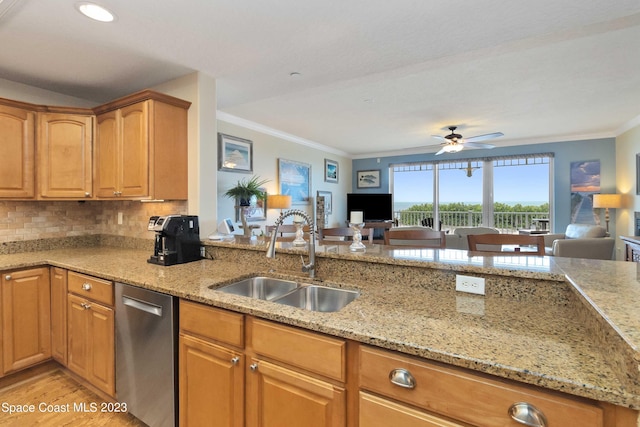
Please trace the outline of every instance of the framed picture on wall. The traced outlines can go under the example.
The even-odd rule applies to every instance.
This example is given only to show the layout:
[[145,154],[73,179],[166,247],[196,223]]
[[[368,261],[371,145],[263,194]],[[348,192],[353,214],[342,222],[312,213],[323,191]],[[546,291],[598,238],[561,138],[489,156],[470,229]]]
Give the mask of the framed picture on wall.
[[636,155],[636,194],[640,196],[640,153],[639,153],[637,154]]
[[338,183],[339,175],[339,167],[338,162],[325,158],[324,163],[324,182]]
[[380,170],[364,170],[362,171],[357,171],[357,188],[378,188],[381,186],[380,179]]
[[218,170],[248,173],[253,173],[253,143],[249,140],[220,133],[218,133],[218,157],[219,165]]
[[278,172],[279,178],[280,194],[285,195],[291,195],[292,205],[308,204],[310,200],[311,190],[311,165],[305,163],[283,159],[278,159]]
[[320,197],[320,196],[324,197],[324,200],[325,214],[332,214],[332,192],[328,191],[317,191],[317,196]]

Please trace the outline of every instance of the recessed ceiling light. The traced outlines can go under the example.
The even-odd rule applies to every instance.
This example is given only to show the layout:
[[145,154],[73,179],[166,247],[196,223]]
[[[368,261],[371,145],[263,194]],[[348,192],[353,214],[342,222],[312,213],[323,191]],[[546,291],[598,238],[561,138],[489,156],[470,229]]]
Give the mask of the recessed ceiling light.
[[297,78],[301,77],[301,73],[299,72],[290,72],[289,75],[291,78]]
[[96,4],[88,2],[81,2],[76,4],[76,8],[84,15],[88,17],[97,21],[104,22],[113,22],[116,18],[114,14],[105,8]]

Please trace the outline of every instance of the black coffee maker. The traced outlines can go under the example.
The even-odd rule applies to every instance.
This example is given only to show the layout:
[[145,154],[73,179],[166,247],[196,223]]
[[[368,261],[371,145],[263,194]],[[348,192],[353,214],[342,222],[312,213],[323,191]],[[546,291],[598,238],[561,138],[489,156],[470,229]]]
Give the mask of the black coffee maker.
[[148,260],[149,263],[157,264],[166,266],[194,261],[201,259],[200,252],[200,248],[199,225],[197,216],[183,215],[169,215],[167,216],[152,216],[149,221],[148,230],[155,231],[154,253]]

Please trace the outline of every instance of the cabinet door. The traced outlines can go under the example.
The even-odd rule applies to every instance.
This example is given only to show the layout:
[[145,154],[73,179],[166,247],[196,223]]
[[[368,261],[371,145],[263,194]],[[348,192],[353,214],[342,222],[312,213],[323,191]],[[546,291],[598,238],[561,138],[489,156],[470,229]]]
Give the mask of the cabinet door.
[[149,101],[144,101],[124,108],[120,109],[122,134],[121,149],[121,154],[120,187],[121,197],[144,197],[149,195],[149,140],[148,115]]
[[180,423],[182,427],[190,426],[239,427],[244,426],[244,372],[241,354],[225,348],[186,335],[180,334],[180,341],[179,403]]
[[51,357],[50,324],[50,303],[49,270],[45,267],[7,273],[2,276],[2,309],[3,353],[3,372],[5,373],[26,367],[47,359]]
[[38,149],[38,160],[39,196],[45,198],[73,198],[78,199],[91,197],[92,187],[92,158],[93,116],[56,113],[42,113],[39,120]]
[[95,169],[95,173],[94,192],[96,197],[105,198],[111,198],[116,197],[119,190],[118,178],[119,174],[119,155],[120,151],[118,147],[119,142],[119,128],[117,115],[118,111],[112,111],[98,115],[96,119],[97,124],[96,129],[96,135],[94,143]]
[[51,291],[51,333],[52,357],[63,365],[67,366],[67,271],[61,268],[51,267],[50,271]]
[[247,374],[247,426],[274,427],[297,427],[301,425],[308,427],[334,427],[346,425],[346,394],[344,389],[327,382],[301,374],[268,362],[252,359],[250,367],[251,372]]
[[359,427],[463,427],[463,424],[455,423],[413,408],[400,404],[366,393],[360,392],[359,403]]
[[88,302],[87,317],[89,335],[88,340],[89,359],[88,372],[86,379],[99,389],[112,396],[115,396],[115,355],[114,322],[114,313],[113,309],[94,302]]
[[33,198],[35,194],[34,175],[35,153],[35,139],[34,135],[35,113],[23,109],[0,105],[0,159],[2,159],[2,166],[0,170],[0,197],[7,198]]
[[89,323],[87,320],[87,301],[83,298],[70,294],[67,295],[67,338],[68,342],[67,351],[67,367],[72,371],[86,379],[88,373],[89,359]]

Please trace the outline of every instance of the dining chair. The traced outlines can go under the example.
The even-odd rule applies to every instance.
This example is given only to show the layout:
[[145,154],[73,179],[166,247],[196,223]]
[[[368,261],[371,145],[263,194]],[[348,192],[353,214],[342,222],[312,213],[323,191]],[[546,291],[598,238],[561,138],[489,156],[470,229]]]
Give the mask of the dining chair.
[[[296,227],[294,224],[283,224],[279,226],[278,232],[278,236],[276,237],[276,241],[285,242],[293,241],[295,239]],[[305,224],[303,227],[303,238],[309,241],[310,229],[309,225]],[[265,229],[267,236],[271,236],[275,229],[275,225],[265,226]]]
[[469,252],[478,255],[545,255],[545,247],[543,235],[498,234],[479,234],[471,235],[467,236],[469,247]]
[[[322,228],[318,229],[318,242],[321,244],[350,244],[353,242],[352,237],[354,233],[353,229],[350,227],[335,227],[333,228]],[[374,228],[362,228],[362,239],[363,241],[367,240],[369,244],[373,242]]]
[[443,231],[437,231],[432,229],[424,228],[419,229],[413,228],[409,229],[400,228],[392,228],[384,232],[384,245],[401,246],[408,246],[426,248],[437,248],[444,249],[446,245],[446,233]]

